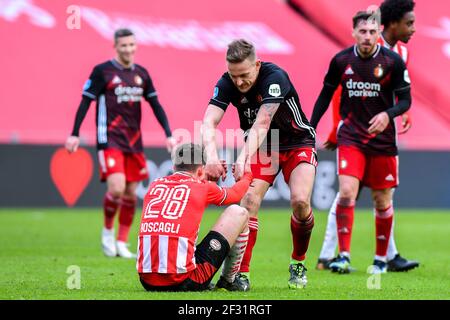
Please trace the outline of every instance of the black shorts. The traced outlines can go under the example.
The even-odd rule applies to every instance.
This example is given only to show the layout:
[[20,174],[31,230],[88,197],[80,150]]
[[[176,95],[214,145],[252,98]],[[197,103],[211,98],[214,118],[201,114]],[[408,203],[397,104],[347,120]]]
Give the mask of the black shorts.
[[230,247],[228,241],[219,233],[215,231],[210,231],[195,249],[196,269],[190,271],[188,276],[185,280],[178,284],[169,286],[154,286],[144,281],[144,279],[140,278],[140,282],[147,291],[200,291],[207,290],[212,279],[220,267],[230,251]]

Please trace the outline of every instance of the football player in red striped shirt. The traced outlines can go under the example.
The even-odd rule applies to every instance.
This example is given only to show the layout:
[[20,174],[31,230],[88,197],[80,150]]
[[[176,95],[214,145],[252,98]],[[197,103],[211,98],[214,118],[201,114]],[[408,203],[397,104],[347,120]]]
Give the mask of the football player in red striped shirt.
[[[215,183],[203,180],[205,171],[204,166],[206,162],[204,150],[201,146],[194,144],[183,144],[176,149],[174,156],[174,171],[172,175],[157,179],[151,184],[144,200],[138,242],[137,268],[143,288],[150,291],[196,291],[207,290],[213,277],[223,263],[222,275],[215,287],[238,291],[234,281],[242,260],[248,240],[248,212],[245,208],[231,204],[239,202],[247,190],[252,180],[250,161],[247,161],[243,177],[232,188],[222,188]],[[204,211],[211,203],[218,206],[230,205],[221,215],[211,230],[200,243],[196,245],[200,225]]]
[[[413,9],[415,5],[412,0],[385,0],[380,7],[381,15],[381,21],[384,27],[378,42],[382,46],[392,50],[401,56],[406,65],[408,66],[410,56],[407,47],[403,44],[408,43],[415,31],[415,17]],[[339,194],[337,194],[334,202],[329,212],[328,221],[325,235],[317,266],[318,270],[328,269],[330,263],[334,261],[334,256],[337,243],[336,214],[336,207]],[[392,226],[391,236],[390,236],[387,255],[388,261],[388,271],[407,271],[416,267],[420,264],[416,261],[411,261],[404,258],[398,253],[395,242],[394,235],[394,226]],[[331,103],[333,112],[333,127],[324,145],[326,149],[333,150],[336,148],[337,140],[336,133],[341,117],[339,113],[342,89],[339,86],[334,95]],[[410,129],[412,122],[409,112],[402,114],[402,124],[403,128],[397,133],[401,134],[405,133]]]

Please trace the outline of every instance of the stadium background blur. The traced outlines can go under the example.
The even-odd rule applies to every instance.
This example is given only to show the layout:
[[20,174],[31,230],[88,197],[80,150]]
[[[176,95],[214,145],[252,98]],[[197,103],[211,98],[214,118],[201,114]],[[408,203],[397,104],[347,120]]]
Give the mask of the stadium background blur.
[[[94,65],[113,57],[112,36],[117,27],[128,27],[136,33],[138,45],[136,61],[148,69],[169,119],[174,135],[199,142],[199,125],[216,81],[225,70],[224,55],[227,43],[236,38],[247,38],[254,43],[262,60],[275,62],[288,71],[298,91],[303,110],[309,118],[331,57],[341,49],[352,44],[351,31],[351,18],[355,12],[377,2],[373,0],[356,0],[340,1],[322,0],[182,1],[165,0],[141,1],[86,1],[0,0],[0,33],[3,44],[0,62],[2,70],[0,104],[0,220],[20,222],[15,217],[27,217],[26,212],[39,212],[51,207],[52,217],[59,211],[68,213],[68,208],[99,207],[91,211],[97,222],[101,220],[100,208],[105,186],[99,183],[95,148],[95,107],[93,103],[81,128],[82,147],[88,152],[81,152],[70,162],[60,149],[71,130],[84,83]],[[445,0],[416,0],[416,32],[408,45],[411,55],[409,67],[412,80],[413,104],[411,110],[414,125],[407,134],[399,136],[400,158],[400,186],[395,195],[396,207],[405,209],[405,217],[409,214],[407,209],[417,209],[410,214],[424,215],[432,208],[448,214],[450,207],[450,93],[448,89],[450,65],[450,2]],[[163,147],[164,133],[147,105],[143,104],[142,130],[151,179],[168,174],[172,168],[169,155]],[[319,150],[319,165],[312,202],[317,210],[329,209],[337,190],[335,153]],[[289,206],[288,187],[279,178],[266,198],[262,208],[274,207],[281,211]],[[223,156],[231,163],[235,148],[240,146],[238,137],[218,141],[223,147]],[[230,107],[220,126],[224,134],[226,129],[238,130],[237,113]],[[325,140],[331,126],[331,114],[329,110],[318,128],[318,147]],[[358,207],[370,207],[371,203],[367,191],[363,195]],[[443,244],[443,252],[450,253],[447,228],[446,239],[436,239]],[[143,198],[148,181],[139,186],[138,197]],[[408,237],[408,223],[402,222],[403,234]],[[313,231],[322,239],[322,225]],[[2,243],[9,243],[4,232]],[[230,174],[224,184],[232,183]]]

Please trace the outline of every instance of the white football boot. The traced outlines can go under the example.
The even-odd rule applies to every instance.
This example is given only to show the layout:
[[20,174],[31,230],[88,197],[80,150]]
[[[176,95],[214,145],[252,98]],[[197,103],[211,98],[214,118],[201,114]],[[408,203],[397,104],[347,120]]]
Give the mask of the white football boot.
[[109,229],[103,228],[102,232],[102,236],[101,240],[102,244],[102,249],[104,254],[109,257],[115,257],[117,254],[117,252],[115,244],[115,240],[114,229]]
[[117,242],[116,240],[117,255],[120,257],[124,258],[135,259],[137,255],[131,252],[130,252],[128,248],[129,244],[118,240]]

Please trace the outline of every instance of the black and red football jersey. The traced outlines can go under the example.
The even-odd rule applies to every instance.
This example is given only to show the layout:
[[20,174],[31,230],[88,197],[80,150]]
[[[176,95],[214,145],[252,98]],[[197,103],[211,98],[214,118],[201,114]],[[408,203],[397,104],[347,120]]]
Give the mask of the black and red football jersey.
[[115,148],[125,152],[142,152],[143,150],[141,131],[140,127],[141,119],[141,101],[142,97],[150,98],[157,95],[151,79],[146,69],[136,63],[130,68],[125,68],[114,59],[95,66],[83,89],[83,95],[93,99],[97,100],[96,108],[97,144],[98,149]]

